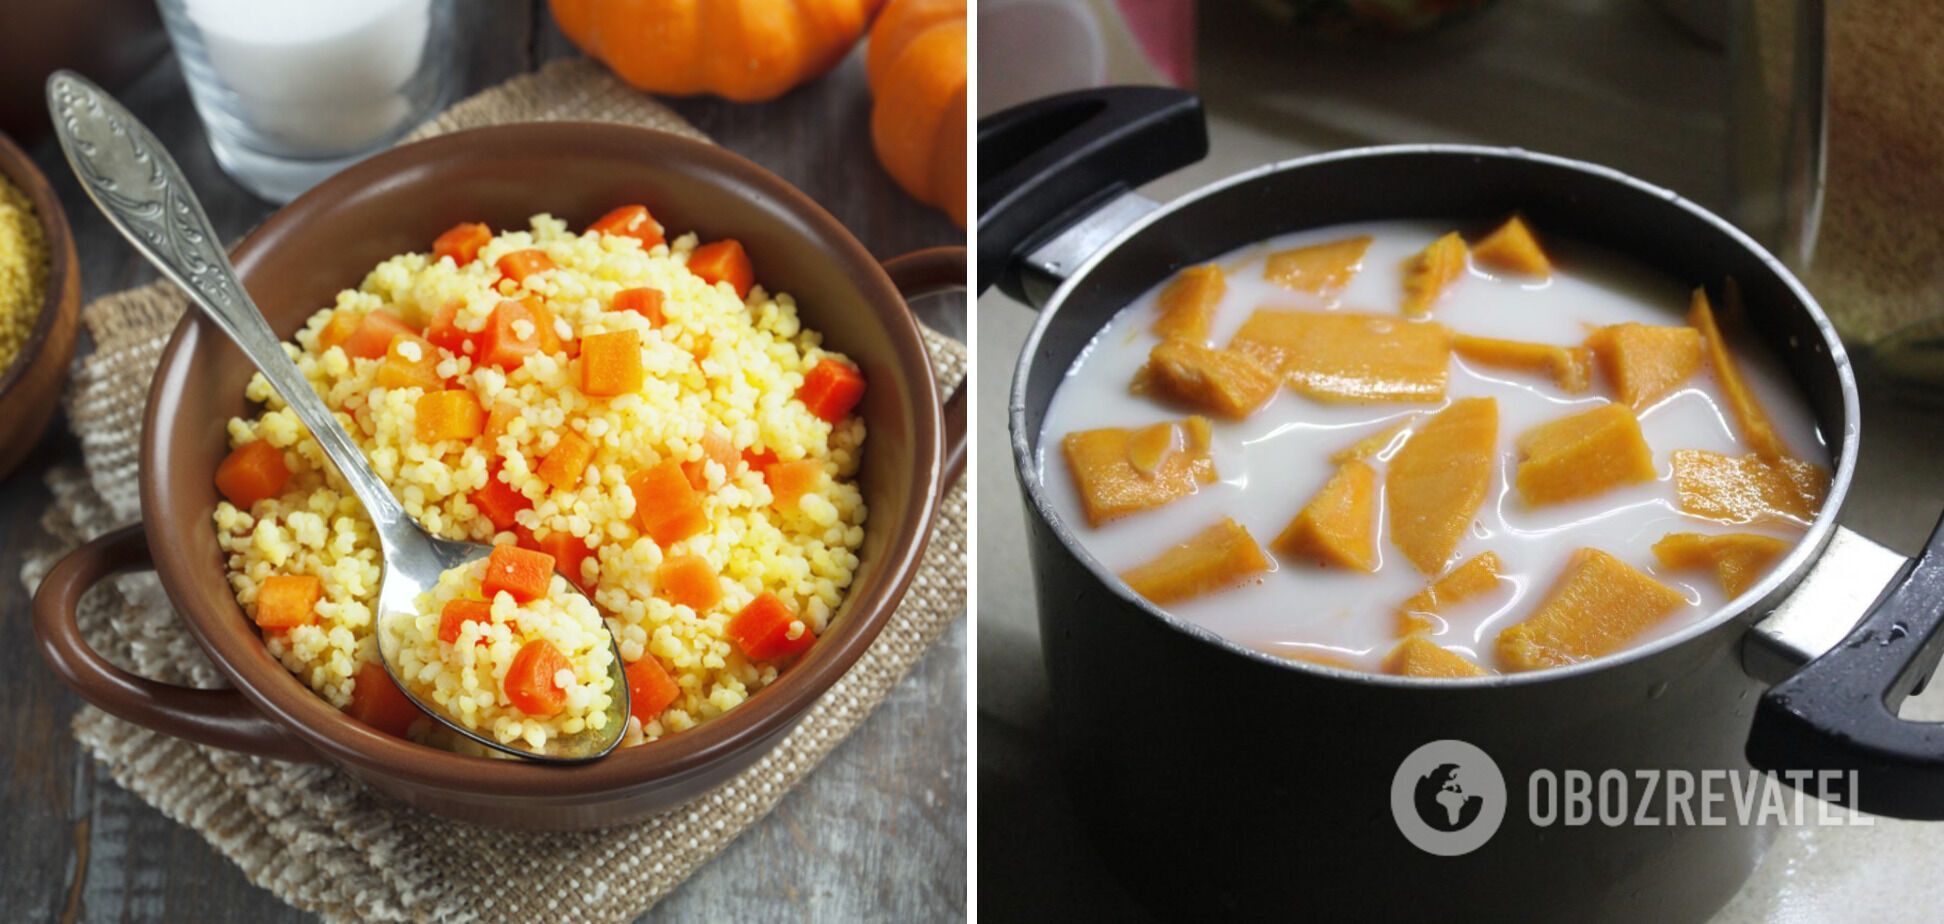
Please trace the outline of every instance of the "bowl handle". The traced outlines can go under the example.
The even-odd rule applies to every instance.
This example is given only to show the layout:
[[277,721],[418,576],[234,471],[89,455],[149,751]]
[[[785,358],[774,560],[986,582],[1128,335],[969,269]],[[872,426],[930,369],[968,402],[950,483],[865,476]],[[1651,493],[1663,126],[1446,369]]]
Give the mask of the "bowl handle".
[[[904,254],[884,262],[883,267],[906,301],[923,296],[964,289],[967,266],[967,253],[964,247],[936,247]],[[944,403],[945,443],[940,494],[949,493],[962,476],[965,464],[967,430],[966,383],[962,378]]]
[[33,599],[33,618],[42,653],[57,675],[85,700],[122,719],[153,730],[201,744],[287,761],[317,762],[319,754],[283,726],[266,717],[235,689],[199,689],[156,682],[122,670],[90,648],[77,627],[78,606],[88,590],[104,579],[126,571],[153,568],[147,538],[140,523],[109,532],[77,548],[55,565],[43,579]]
[[1862,619],[1842,641],[1767,692],[1758,705],[1745,752],[1752,766],[1775,773],[1785,782],[1869,813],[1909,819],[1944,820],[1944,723],[1906,720],[1897,713],[1903,701],[1929,677],[1944,650],[1944,524],[1942,520],[1920,555],[1898,572]]

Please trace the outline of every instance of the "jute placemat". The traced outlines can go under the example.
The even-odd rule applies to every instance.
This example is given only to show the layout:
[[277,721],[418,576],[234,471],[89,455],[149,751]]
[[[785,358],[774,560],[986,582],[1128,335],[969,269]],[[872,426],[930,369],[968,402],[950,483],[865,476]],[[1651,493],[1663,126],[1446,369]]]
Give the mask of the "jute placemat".
[[[759,818],[863,721],[916,660],[965,609],[966,505],[962,487],[945,504],[921,569],[904,603],[875,643],[772,752],[735,780],[693,803],[640,824],[591,833],[481,836],[480,829],[416,813],[329,767],[278,763],[192,745],[84,708],[73,722],[77,736],[120,784],[201,834],[255,882],[291,904],[331,918],[386,921],[625,920],[644,912]],[[55,498],[44,524],[64,547],[140,518],[137,477],[141,407],[163,344],[187,303],[173,288],[160,283],[98,299],[81,312],[97,349],[78,364],[66,400],[70,424],[81,439],[86,470],[60,469],[47,476]],[[585,61],[570,61],[518,79],[460,103],[416,134],[421,136],[494,123],[541,120],[603,120],[639,124],[703,137],[674,114]],[[173,613],[152,574],[123,577],[88,598],[79,618],[94,648],[127,669],[167,682],[216,687],[220,677]],[[964,348],[927,330],[938,381],[955,384],[964,374]],[[31,559],[22,576],[31,589],[64,548]]]

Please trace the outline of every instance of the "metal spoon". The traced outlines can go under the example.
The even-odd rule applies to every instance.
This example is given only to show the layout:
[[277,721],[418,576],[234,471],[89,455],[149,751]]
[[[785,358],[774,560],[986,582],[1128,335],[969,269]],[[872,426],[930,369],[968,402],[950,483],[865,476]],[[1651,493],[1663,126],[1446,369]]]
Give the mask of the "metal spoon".
[[[487,557],[491,546],[443,539],[428,534],[406,513],[299,370],[241,284],[202,207],[181,172],[157,139],[111,96],[71,71],[58,71],[49,78],[46,92],[58,139],[83,188],[113,224],[161,273],[175,283],[246,354],[315,438],[363,506],[378,534],[384,564],[375,624],[385,669],[397,681],[396,652],[385,650],[388,633],[381,631],[386,615],[415,611],[418,596],[435,586],[443,571]],[[425,712],[465,737],[502,752],[541,761],[572,763],[598,759],[616,748],[625,730],[630,701],[620,655],[609,632],[612,689],[608,718],[604,728],[548,740],[543,751],[528,750],[523,740],[508,744],[469,730],[401,682],[400,687]]]

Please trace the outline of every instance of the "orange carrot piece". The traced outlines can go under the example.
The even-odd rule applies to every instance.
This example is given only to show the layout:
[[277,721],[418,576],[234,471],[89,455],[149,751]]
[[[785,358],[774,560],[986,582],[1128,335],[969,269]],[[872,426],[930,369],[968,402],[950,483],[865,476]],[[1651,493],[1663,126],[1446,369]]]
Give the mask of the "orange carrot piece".
[[502,591],[509,593],[519,603],[529,602],[546,594],[556,566],[552,555],[509,545],[497,545],[490,553],[481,585],[482,593],[489,599]]
[[649,249],[664,242],[664,227],[654,219],[646,207],[638,204],[622,206],[611,211],[590,225],[588,230],[610,235],[630,237],[639,240],[643,249]]
[[566,699],[565,692],[554,680],[560,670],[571,670],[571,665],[553,644],[545,639],[534,639],[525,643],[514,656],[504,680],[504,690],[511,704],[525,714],[535,716],[552,716],[564,708]]
[[548,554],[554,558],[556,571],[585,592],[592,592],[592,586],[582,576],[582,563],[592,556],[592,551],[582,539],[570,533],[557,529],[549,531],[545,539],[537,539],[533,532],[525,527],[516,525],[514,529],[520,547]]
[[814,459],[803,459],[768,466],[764,471],[764,477],[773,494],[772,506],[780,510],[792,510],[797,508],[803,496],[816,488],[821,482],[824,475],[822,463]]
[[394,338],[376,371],[374,380],[377,385],[388,388],[419,388],[427,391],[440,390],[444,383],[437,371],[439,355],[431,342],[412,335],[402,335]]
[[484,415],[477,398],[464,388],[427,392],[415,401],[416,417],[416,435],[421,442],[432,443],[442,440],[470,440],[480,435],[484,426]]
[[632,329],[587,335],[583,340],[581,360],[582,366],[582,390],[590,396],[605,397],[638,391],[645,381],[645,373],[641,362],[639,334]]
[[767,449],[759,451],[752,447],[742,451],[741,456],[745,463],[753,470],[763,474],[769,466],[777,464],[778,458],[773,451]]
[[[457,302],[451,302],[439,309],[434,315],[425,332],[425,338],[434,345],[456,356],[476,354],[479,334],[461,329],[456,322],[456,316],[461,304]],[[468,344],[473,345],[471,350],[465,349]]]
[[502,466],[501,460],[496,456],[489,465],[489,476],[484,486],[469,495],[469,500],[482,512],[498,531],[506,531],[515,527],[515,514],[532,507],[532,501],[519,491],[499,477]]
[[657,585],[663,596],[678,604],[685,605],[699,612],[718,603],[722,595],[720,580],[716,571],[702,555],[682,554],[666,557],[657,569]]
[[770,592],[764,592],[733,617],[726,629],[729,637],[747,657],[753,660],[770,660],[800,654],[813,644],[816,637],[805,623],[796,639],[789,636],[790,627],[798,621],[796,616],[783,601]]
[[615,311],[630,311],[648,318],[652,325],[659,327],[667,323],[663,308],[665,295],[661,290],[647,287],[639,287],[622,290],[615,295],[611,308]]
[[476,259],[478,253],[493,237],[489,227],[481,223],[461,223],[448,230],[435,239],[433,246],[434,260],[450,256],[457,266],[464,266]]
[[701,443],[704,453],[704,459],[683,462],[682,467],[692,486],[698,491],[707,489],[707,482],[705,465],[711,460],[722,466],[726,477],[734,476],[736,463],[740,456],[728,434],[719,428],[711,428],[702,438]]
[[265,629],[285,629],[313,623],[316,618],[315,608],[322,595],[321,579],[311,575],[280,575],[266,577],[258,588],[254,618],[257,625]]
[[381,665],[375,662],[363,662],[356,672],[351,700],[345,711],[354,719],[378,731],[398,737],[405,737],[411,726],[423,714],[397,685]]
[[563,432],[558,443],[543,458],[537,472],[540,477],[556,490],[569,490],[579,484],[596,450],[592,442],[570,430]]
[[279,495],[288,481],[290,473],[281,451],[264,440],[258,439],[239,446],[230,452],[216,469],[215,482],[220,493],[239,509],[248,510],[255,502]]
[[496,399],[488,415],[484,428],[483,434],[490,443],[496,443],[500,436],[505,435],[511,422],[522,414],[517,404],[505,399]]
[[865,380],[856,368],[845,362],[827,358],[822,360],[806,374],[797,396],[813,414],[831,423],[841,422],[862,398],[865,390]]
[[697,246],[692,252],[687,265],[690,271],[712,285],[728,282],[740,298],[746,298],[754,282],[752,263],[740,243],[732,238]]
[[363,318],[357,313],[346,310],[334,310],[326,323],[317,334],[318,349],[320,353],[328,350],[332,347],[342,345],[357,329]]
[[342,344],[347,355],[353,358],[378,359],[385,355],[394,338],[401,335],[417,336],[418,331],[405,323],[395,315],[387,311],[377,310],[364,315],[358,326]]
[[635,519],[639,528],[662,546],[666,547],[705,530],[708,522],[701,495],[693,489],[677,462],[666,460],[651,468],[640,471],[631,476],[627,482],[636,503]]
[[517,283],[523,283],[529,275],[558,268],[547,254],[537,249],[526,249],[506,254],[499,258],[495,265],[501,276]]
[[630,697],[630,713],[643,723],[653,721],[680,696],[680,687],[654,656],[645,656],[638,661],[628,664],[624,669]]
[[523,301],[507,299],[500,302],[490,314],[485,329],[479,334],[477,362],[510,371],[519,367],[527,358],[542,349],[544,336],[540,317]]
[[440,640],[450,643],[456,643],[465,622],[478,622],[491,625],[491,604],[484,600],[455,599],[448,602],[441,611],[441,618],[438,632]]

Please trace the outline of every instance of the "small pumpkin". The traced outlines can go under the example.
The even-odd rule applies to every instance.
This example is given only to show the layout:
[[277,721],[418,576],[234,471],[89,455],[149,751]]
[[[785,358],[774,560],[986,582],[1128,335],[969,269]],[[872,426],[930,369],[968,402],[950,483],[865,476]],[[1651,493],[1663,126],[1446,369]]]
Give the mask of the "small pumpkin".
[[744,103],[772,99],[825,72],[840,62],[862,35],[883,0],[549,0],[558,27],[584,52],[604,62],[622,79],[640,90],[671,95],[713,94]]
[[890,0],[871,31],[866,70],[875,102],[872,118],[873,143],[882,164],[901,187],[924,203],[943,209],[961,228],[966,225],[967,65],[965,0]]

